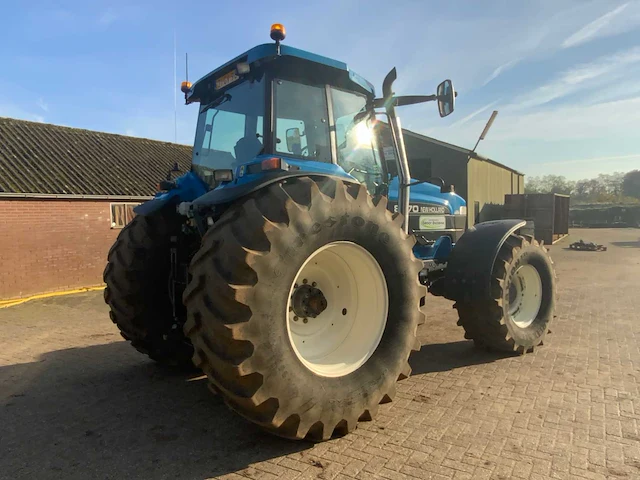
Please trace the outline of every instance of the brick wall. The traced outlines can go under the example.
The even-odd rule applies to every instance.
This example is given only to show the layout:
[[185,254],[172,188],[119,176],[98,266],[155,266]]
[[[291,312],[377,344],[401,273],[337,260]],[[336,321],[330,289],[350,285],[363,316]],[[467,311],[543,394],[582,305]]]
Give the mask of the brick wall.
[[30,200],[20,199],[0,199],[0,300],[22,297],[40,293],[64,290],[101,284],[107,253],[121,230],[111,228],[110,201],[100,201],[41,199]]

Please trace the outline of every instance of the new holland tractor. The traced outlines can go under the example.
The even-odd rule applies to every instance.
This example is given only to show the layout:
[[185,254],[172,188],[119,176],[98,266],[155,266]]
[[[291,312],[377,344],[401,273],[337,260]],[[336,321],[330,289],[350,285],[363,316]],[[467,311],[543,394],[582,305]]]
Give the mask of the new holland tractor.
[[[423,321],[427,291],[453,300],[466,336],[482,347],[522,354],[542,344],[554,311],[555,275],[547,250],[530,237],[518,233],[525,221],[509,220],[481,223],[462,233],[465,201],[434,179],[411,179],[397,107],[435,100],[443,117],[454,110],[455,93],[450,80],[442,82],[433,96],[396,96],[392,89],[395,69],[383,80],[382,96],[376,98],[373,86],[341,62],[283,45],[286,30],[277,23],[270,32],[275,43],[256,46],[193,83],[183,82],[186,104],[200,104],[190,171],[173,180],[163,181],[155,198],[136,207],[136,216],[122,231],[110,251],[104,276],[111,319],[134,347],[164,365],[194,365],[206,373],[210,386],[234,411],[271,432],[287,438],[320,441],[351,431],[359,421],[371,420],[380,405],[393,399],[396,382],[410,376],[409,354],[421,348],[415,333]],[[384,115],[392,134],[396,176],[390,175],[376,138],[377,115]]]

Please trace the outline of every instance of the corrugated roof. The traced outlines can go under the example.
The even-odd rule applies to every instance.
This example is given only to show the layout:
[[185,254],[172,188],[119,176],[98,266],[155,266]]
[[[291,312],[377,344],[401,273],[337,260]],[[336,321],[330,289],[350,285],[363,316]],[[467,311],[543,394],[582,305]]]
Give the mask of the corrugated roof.
[[466,148],[455,145],[421,134],[409,130],[403,129],[403,134],[410,136],[442,146],[448,148],[464,153],[476,159],[490,163],[503,168],[519,175],[524,175],[523,173],[503,164],[489,158],[483,156]]
[[0,117],[0,193],[78,195],[121,196],[150,196],[154,194],[156,184],[162,179],[176,161],[183,172],[190,168],[192,147],[189,146],[87,130]]

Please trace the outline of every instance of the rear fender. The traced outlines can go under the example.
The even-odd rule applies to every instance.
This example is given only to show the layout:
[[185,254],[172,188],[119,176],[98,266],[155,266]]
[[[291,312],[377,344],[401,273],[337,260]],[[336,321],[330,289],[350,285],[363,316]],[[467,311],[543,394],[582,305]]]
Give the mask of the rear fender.
[[209,192],[193,201],[193,206],[200,211],[219,205],[228,204],[275,183],[280,183],[292,178],[308,177],[312,178],[317,177],[325,177],[346,182],[350,181],[355,183],[353,178],[331,174],[316,172],[285,171],[279,170],[264,173],[254,180],[209,191]]
[[461,237],[455,245],[449,258],[445,275],[444,296],[451,300],[471,301],[491,298],[491,274],[500,249],[509,236],[527,223],[522,220],[509,220],[484,222],[469,228]]

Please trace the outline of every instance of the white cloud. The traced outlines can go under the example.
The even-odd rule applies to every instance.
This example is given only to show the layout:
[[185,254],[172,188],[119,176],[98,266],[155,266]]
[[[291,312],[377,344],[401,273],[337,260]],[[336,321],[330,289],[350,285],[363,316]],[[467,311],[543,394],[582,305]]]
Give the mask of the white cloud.
[[588,158],[576,159],[565,160],[550,162],[543,162],[539,165],[555,165],[570,164],[593,163],[599,163],[613,161],[621,161],[625,162],[637,159],[640,159],[640,153],[636,154],[622,155],[609,156],[593,157]]
[[49,110],[48,104],[46,103],[42,97],[41,97],[37,100],[36,105],[40,108],[45,112],[48,112]]
[[[634,141],[640,124],[640,95],[630,99],[587,105],[572,105],[562,104],[540,111],[511,111],[502,109],[486,140],[480,143],[479,153],[499,161],[528,174],[535,175],[550,173],[562,174],[572,178],[582,178],[616,170],[627,170],[640,163],[637,154],[637,145]],[[420,133],[458,145],[471,147],[484,127],[485,119],[475,118],[463,125],[451,128],[442,125],[426,129],[414,129]]]
[[583,44],[597,37],[604,35],[603,29],[609,25],[614,19],[628,7],[629,3],[625,3],[608,12],[584,26],[579,30],[563,41],[562,46],[564,48],[568,48]]
[[5,117],[38,122],[42,123],[46,122],[44,116],[31,112],[33,111],[25,110],[22,106],[11,103],[3,103],[0,98],[0,117]]
[[606,82],[614,81],[623,76],[627,68],[634,64],[640,63],[640,47],[635,47],[610,56],[601,57],[593,62],[577,66],[563,72],[555,79],[525,94],[515,98],[510,107],[518,110],[531,108],[546,104],[563,97],[591,88],[597,87]]
[[98,24],[104,27],[107,27],[111,25],[118,17],[111,9],[104,11],[100,16],[98,20]]
[[478,115],[482,113],[497,104],[499,100],[496,100],[478,109],[466,116],[461,119],[456,121],[449,126],[451,127],[457,127],[466,123]]
[[521,59],[514,59],[499,66],[498,66],[484,82],[482,86],[485,86],[496,78],[503,73],[517,64]]
[[[601,139],[608,143],[614,142],[616,138],[635,138],[637,127],[640,122],[640,96],[630,99],[590,105],[560,105],[552,109],[527,113],[502,110],[501,116],[492,129],[491,136],[491,141],[522,140],[565,141],[583,139]],[[476,131],[482,128],[482,121],[473,121],[464,127]]]

